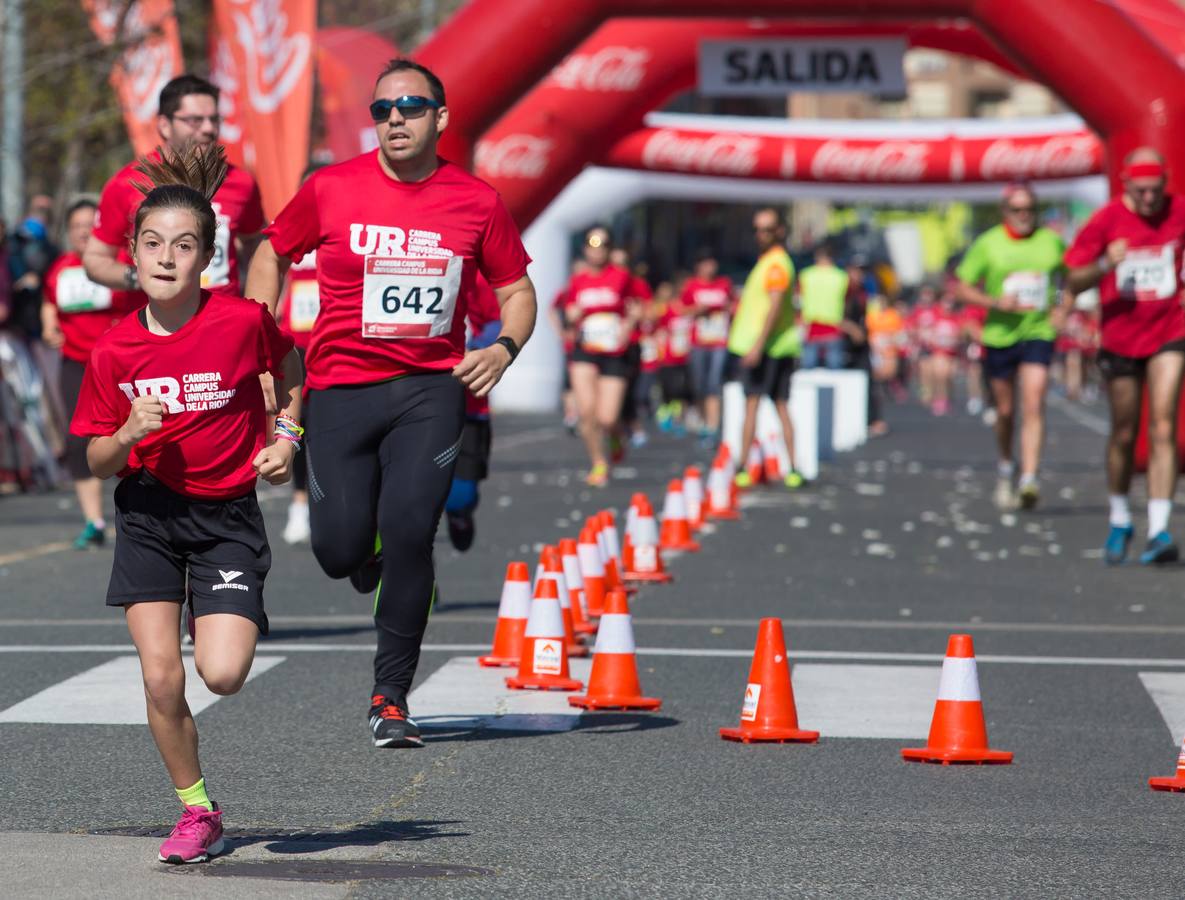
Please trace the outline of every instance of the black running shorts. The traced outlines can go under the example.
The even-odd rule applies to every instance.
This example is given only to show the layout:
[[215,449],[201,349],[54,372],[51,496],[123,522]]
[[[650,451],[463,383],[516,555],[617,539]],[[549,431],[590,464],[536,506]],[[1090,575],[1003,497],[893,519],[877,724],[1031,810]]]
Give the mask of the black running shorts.
[[263,603],[263,586],[271,564],[271,554],[260,509],[254,492],[232,500],[210,501],[192,499],[172,491],[144,471],[124,478],[115,490],[116,536],[113,565],[106,604],[115,607],[146,601],[184,601],[187,573],[195,618],[212,613],[230,613],[253,620],[265,636],[269,629]]

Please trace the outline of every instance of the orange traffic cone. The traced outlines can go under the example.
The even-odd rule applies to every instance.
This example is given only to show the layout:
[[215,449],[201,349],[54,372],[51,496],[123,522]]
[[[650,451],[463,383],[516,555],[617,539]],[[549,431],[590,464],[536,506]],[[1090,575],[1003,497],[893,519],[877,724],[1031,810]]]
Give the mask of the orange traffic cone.
[[[675,479],[669,483],[664,505],[660,536],[660,547],[665,550],[679,550],[697,553],[702,548],[692,538],[681,480]],[[635,547],[635,557],[637,552]]]
[[688,515],[689,524],[693,530],[698,531],[703,528],[705,521],[704,486],[701,472],[698,467],[692,466],[686,468],[683,479],[683,488]]
[[720,728],[720,735],[727,740],[745,742],[815,742],[820,732],[799,729],[795,704],[781,621],[777,618],[765,618],[760,621],[755,651],[744,696],[739,728]]
[[[1178,757],[1176,775],[1168,777],[1154,777],[1149,779],[1149,785],[1153,790],[1179,792],[1185,792],[1185,741],[1183,741],[1181,750]],[[592,679],[590,676],[590,692]],[[594,668],[595,666],[595,655],[594,657]]]
[[541,563],[544,569],[540,577],[555,580],[560,603],[565,637],[565,645],[569,657],[585,657],[589,655],[589,648],[584,645],[582,638],[577,635],[574,629],[574,618],[571,605],[571,597],[563,567],[562,558],[557,548],[553,546],[545,546],[541,552]]
[[674,577],[665,570],[659,545],[659,535],[652,508],[648,499],[643,494],[640,498],[632,534],[627,533],[626,540],[631,549],[631,563],[624,576],[629,580],[665,583],[670,582]]
[[602,614],[606,591],[605,568],[598,549],[596,532],[586,524],[580,535],[577,546],[579,562],[584,585],[585,612],[589,618],[598,617]]
[[764,462],[764,477],[766,481],[773,483],[780,482],[784,476],[781,465],[781,461],[777,443],[780,439],[776,433],[769,431],[765,435],[761,443],[761,449]]
[[556,579],[543,577],[538,584],[525,631],[518,676],[506,678],[506,685],[513,689],[529,689],[575,691],[583,687],[582,682],[570,678],[567,654],[565,648],[564,629]]
[[733,508],[733,479],[726,461],[718,457],[709,473],[707,487],[708,500],[707,518],[715,520],[731,520],[739,518],[739,513]]
[[566,538],[560,541],[559,548],[565,577],[568,587],[573,620],[573,629],[578,634],[596,633],[597,626],[589,621],[584,612],[584,585],[578,557],[577,543],[574,539]]
[[1013,753],[989,749],[971,635],[956,634],[950,636],[943,665],[937,700],[926,747],[902,749],[903,758],[909,761],[940,763],[1006,764],[1012,761]]
[[624,592],[614,591],[608,595],[597,638],[587,693],[567,698],[570,705],[587,709],[631,709],[652,710],[660,708],[661,700],[642,696],[635,656],[635,646],[627,599]]
[[755,439],[750,448],[746,468],[753,485],[761,484],[765,479],[764,455],[760,440]]
[[530,607],[530,587],[527,564],[523,562],[511,562],[508,566],[500,601],[497,621],[490,655],[478,657],[478,664],[487,667],[506,667],[518,665],[521,658],[523,639]]
[[638,590],[631,586],[626,586],[621,575],[620,550],[614,517],[611,511],[603,510],[591,520],[594,527],[598,529],[598,545],[601,550],[606,570],[606,591],[620,590],[635,594]]

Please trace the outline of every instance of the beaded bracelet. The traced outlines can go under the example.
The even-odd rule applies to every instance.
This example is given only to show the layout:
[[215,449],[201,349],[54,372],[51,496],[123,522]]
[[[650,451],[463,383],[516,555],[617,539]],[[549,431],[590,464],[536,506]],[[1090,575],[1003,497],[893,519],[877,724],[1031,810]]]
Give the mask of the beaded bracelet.
[[286,440],[292,442],[299,449],[304,432],[304,428],[299,425],[293,418],[285,415],[276,416],[274,436],[278,439]]

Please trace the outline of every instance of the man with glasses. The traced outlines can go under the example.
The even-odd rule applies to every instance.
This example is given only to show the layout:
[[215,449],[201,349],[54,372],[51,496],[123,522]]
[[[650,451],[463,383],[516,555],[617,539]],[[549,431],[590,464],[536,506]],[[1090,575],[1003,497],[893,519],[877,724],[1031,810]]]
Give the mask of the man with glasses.
[[1109,487],[1110,528],[1104,547],[1104,560],[1109,566],[1124,562],[1134,533],[1128,500],[1137,432],[1140,424],[1142,395],[1147,392],[1148,476],[1148,541],[1140,563],[1157,564],[1177,561],[1179,552],[1167,528],[1177,473],[1176,436],[1177,411],[1185,361],[1185,316],[1181,281],[1182,255],[1185,248],[1185,198],[1166,192],[1167,173],[1162,155],[1145,146],[1132,152],[1123,162],[1123,194],[1095,212],[1076,237],[1065,257],[1068,287],[1076,293],[1098,286],[1101,312],[1101,345],[1097,363],[1106,382],[1112,424],[1105,457]]
[[753,222],[754,234],[760,257],[745,282],[729,333],[728,350],[733,357],[734,373],[744,388],[746,405],[738,458],[737,487],[748,488],[753,484],[745,466],[755,437],[760,400],[764,396],[772,400],[781,422],[791,468],[785,479],[785,486],[794,490],[803,484],[803,477],[796,471],[792,422],[789,411],[791,379],[801,347],[791,295],[794,266],[785,247],[785,222],[781,210],[768,207],[757,210]]
[[[114,290],[131,293],[120,303],[134,309],[145,304],[128,251],[132,221],[144,195],[135,186],[147,179],[136,170],[137,159],[114,175],[103,189],[92,235],[82,256],[86,273],[90,280]],[[214,257],[201,276],[202,288],[234,296],[242,296],[239,278],[239,259],[248,260],[259,239],[259,233],[265,223],[258,187],[250,173],[232,165],[212,202],[217,221]],[[157,129],[163,145],[177,152],[191,142],[201,148],[217,143],[222,122],[218,112],[219,89],[200,77],[184,74],[168,82],[160,92]],[[148,158],[157,159],[155,150]]]
[[[289,264],[315,249],[321,304],[305,358],[311,415],[306,444],[312,549],[323,570],[334,579],[348,577],[359,592],[372,593],[378,642],[368,718],[375,747],[420,747],[423,740],[406,704],[436,588],[432,554],[434,538],[460,452],[466,387],[479,399],[489,393],[531,335],[536,317],[535,291],[526,273],[529,260],[512,219],[497,193],[487,184],[437,155],[438,137],[450,122],[443,84],[429,69],[397,58],[379,75],[370,107],[379,149],[315,172],[269,226],[248,270],[247,294],[274,308]],[[477,297],[479,271],[493,289],[501,312],[501,333],[487,346],[465,352],[465,317]]]
[[[1037,225],[1036,197],[1030,186],[1018,184],[1006,187],[1001,204],[1003,222],[982,234],[969,248],[957,270],[957,296],[962,302],[988,308],[980,336],[985,349],[983,366],[990,385],[997,414],[994,428],[998,453],[995,504],[1002,509],[1010,509],[1018,502],[1023,509],[1033,509],[1040,499],[1037,476],[1045,429],[1045,402],[1056,337],[1073,303],[1073,295],[1065,293],[1059,303],[1058,283],[1063,275],[1065,245],[1055,232]],[[1013,495],[1013,441],[1018,380],[1023,421],[1020,440],[1021,471],[1015,499]]]

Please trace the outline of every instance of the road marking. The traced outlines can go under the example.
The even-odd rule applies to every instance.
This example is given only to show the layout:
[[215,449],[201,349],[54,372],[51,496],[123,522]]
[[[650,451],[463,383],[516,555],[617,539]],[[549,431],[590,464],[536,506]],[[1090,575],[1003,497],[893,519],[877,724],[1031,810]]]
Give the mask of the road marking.
[[37,546],[26,550],[0,555],[0,566],[31,560],[63,551],[72,547],[72,542],[55,542]]
[[1047,403],[1060,411],[1073,421],[1098,435],[1106,437],[1110,432],[1109,423],[1104,419],[1089,412],[1055,393],[1051,392],[1047,397]]
[[[84,724],[147,725],[143,685],[138,656],[121,656],[58,683],[0,712],[0,723],[12,722],[66,725]],[[186,699],[194,716],[222,698],[208,691],[197,674],[192,656],[183,660],[186,672]],[[282,662],[283,656],[262,656],[255,659],[247,680],[251,680]]]
[[496,450],[501,451],[529,445],[551,438],[556,437],[561,433],[559,428],[554,427],[530,430],[514,434],[501,438],[495,436],[493,445]]
[[820,731],[823,738],[924,738],[927,734],[937,695],[941,669],[933,666],[897,666],[798,664],[793,667],[793,683],[799,721],[802,727]]
[[[575,729],[582,711],[572,707],[566,702],[571,692],[522,690],[516,691],[506,687],[505,678],[515,672],[509,668],[485,668],[478,665],[475,657],[454,657],[438,669],[408,696],[408,704],[417,723],[425,730],[491,728],[499,730],[542,732],[561,732]],[[571,677],[587,682],[591,664],[587,659],[570,660]]]
[[1156,705],[1168,729],[1171,741],[1174,745],[1185,736],[1185,673],[1140,672],[1139,677],[1145,688]]

